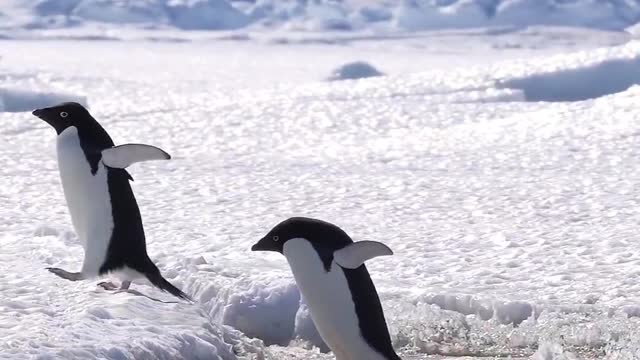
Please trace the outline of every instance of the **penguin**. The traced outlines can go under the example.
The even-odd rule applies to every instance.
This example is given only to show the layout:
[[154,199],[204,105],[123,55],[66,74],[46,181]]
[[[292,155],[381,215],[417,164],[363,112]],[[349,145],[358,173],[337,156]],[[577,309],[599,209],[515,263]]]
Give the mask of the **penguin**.
[[272,251],[280,253],[286,257],[298,287],[309,308],[313,320],[320,334],[335,356],[337,360],[400,360],[399,356],[394,351],[380,301],[375,287],[363,262],[375,257],[394,254],[390,248],[381,243],[373,241],[363,241],[355,242],[339,227],[330,223],[315,219],[300,217],[294,217],[279,223],[265,236],[251,247],[251,251]]
[[[46,268],[52,273],[67,280],[76,281],[94,278],[112,273],[122,280],[120,290],[128,289],[133,279],[146,278],[155,286],[179,298],[191,301],[189,296],[166,280],[147,254],[145,236],[139,208],[129,182],[134,180],[125,169],[131,164],[142,161],[171,159],[170,155],[157,147],[141,144],[127,144],[116,146],[106,131],[92,116],[87,109],[78,103],[66,102],[55,106],[34,110],[32,114],[52,126],[57,134],[57,152],[59,171],[64,193],[74,228],[84,248],[84,261],[80,272],[71,272],[58,268]],[[103,282],[98,284],[108,290],[118,289],[112,283]]]

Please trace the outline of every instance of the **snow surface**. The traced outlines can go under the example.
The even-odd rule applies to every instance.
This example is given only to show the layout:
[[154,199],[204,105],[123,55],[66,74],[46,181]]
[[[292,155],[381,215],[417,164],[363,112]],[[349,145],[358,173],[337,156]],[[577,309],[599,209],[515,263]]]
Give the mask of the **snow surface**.
[[[338,224],[357,240],[382,240],[396,255],[371,261],[368,265],[383,302],[395,346],[408,360],[436,356],[572,358],[630,359],[640,357],[640,250],[635,244],[640,216],[636,180],[639,174],[638,64],[640,43],[620,34],[538,28],[506,33],[461,32],[392,39],[361,39],[356,43],[327,44],[288,34],[282,41],[199,40],[191,42],[23,41],[0,41],[0,87],[7,112],[0,113],[0,175],[0,327],[0,358],[131,359],[330,359],[314,346],[322,346],[282,255],[251,253],[249,247],[281,219],[297,215],[317,217]],[[83,254],[73,231],[59,182],[53,130],[27,112],[11,112],[62,98],[83,99],[118,143],[139,142],[157,145],[172,154],[172,161],[135,164],[131,170],[147,233],[149,253],[167,278],[196,298],[197,304],[185,304],[145,284],[133,284],[131,292],[110,294],[89,281],[73,283],[57,278],[43,269],[49,266],[78,269]],[[331,82],[323,81],[331,69],[361,58],[385,70],[386,76]],[[148,33],[132,31],[128,36],[143,37]]]

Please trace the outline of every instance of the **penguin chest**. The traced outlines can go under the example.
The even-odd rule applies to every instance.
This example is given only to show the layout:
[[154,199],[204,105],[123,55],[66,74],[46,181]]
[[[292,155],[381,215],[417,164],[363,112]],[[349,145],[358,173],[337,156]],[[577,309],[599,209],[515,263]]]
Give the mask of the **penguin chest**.
[[100,162],[96,173],[92,174],[91,166],[81,146],[77,128],[69,127],[58,136],[57,143],[57,150],[59,169],[64,192],[74,228],[85,250],[85,264],[82,271],[95,272],[103,263],[114,226],[108,182],[108,169]]
[[306,239],[291,239],[285,243],[283,252],[288,261],[297,284],[309,308],[313,320],[321,336],[334,353],[338,360],[385,360],[382,356],[367,344],[361,334],[358,317],[345,274],[341,267],[334,262],[329,273],[325,269],[323,263],[317,252]]

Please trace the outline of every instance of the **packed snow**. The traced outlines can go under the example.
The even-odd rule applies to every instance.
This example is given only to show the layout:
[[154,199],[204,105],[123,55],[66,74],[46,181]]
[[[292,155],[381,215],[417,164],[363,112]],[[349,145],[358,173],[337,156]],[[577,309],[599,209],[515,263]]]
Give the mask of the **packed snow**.
[[[532,1],[362,2],[88,1],[8,1],[0,11],[0,30],[8,39],[0,41],[0,157],[4,160],[0,185],[0,325],[0,358],[85,359],[330,359],[282,255],[249,252],[250,246],[281,220],[291,216],[312,216],[338,224],[356,239],[383,241],[396,253],[367,263],[380,294],[395,347],[408,360],[443,356],[631,359],[640,357],[640,253],[635,236],[640,217],[637,186],[639,149],[640,42],[625,32],[544,27],[477,29],[420,33],[411,35],[257,32],[249,35],[175,30],[235,28],[358,29],[360,25],[425,30],[423,15],[439,28],[507,25],[524,11],[574,11],[570,20],[547,13],[517,21],[525,26],[545,22],[619,30],[637,22],[635,1],[559,1],[549,8]],[[135,283],[129,292],[110,293],[96,286],[97,281],[67,282],[44,270],[49,266],[79,269],[83,252],[73,231],[60,184],[55,155],[55,132],[28,111],[62,101],[79,101],[86,105],[117,141],[149,143],[171,152],[172,161],[135,164],[130,170],[146,228],[149,254],[166,277],[196,299],[195,305],[180,301],[144,283]],[[208,22],[222,11],[225,24]]]

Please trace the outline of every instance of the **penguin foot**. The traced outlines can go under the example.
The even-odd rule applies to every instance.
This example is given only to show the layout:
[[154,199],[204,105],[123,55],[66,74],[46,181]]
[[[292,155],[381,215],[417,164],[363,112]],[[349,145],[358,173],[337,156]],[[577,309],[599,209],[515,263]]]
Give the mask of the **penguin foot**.
[[99,286],[106,290],[110,291],[121,290],[128,290],[131,283],[130,281],[124,281],[122,282],[120,287],[119,287],[112,282],[108,281],[104,281],[97,284]]
[[121,284],[120,290],[128,290],[131,284],[131,281],[123,281]]
[[76,281],[83,280],[84,278],[83,274],[80,272],[72,273],[74,272],[69,272],[63,269],[58,268],[54,268],[48,267],[47,270],[52,273],[62,278],[72,281]]
[[118,290],[118,286],[116,286],[113,282],[109,282],[106,281],[96,284],[105,290],[109,291],[113,291]]

